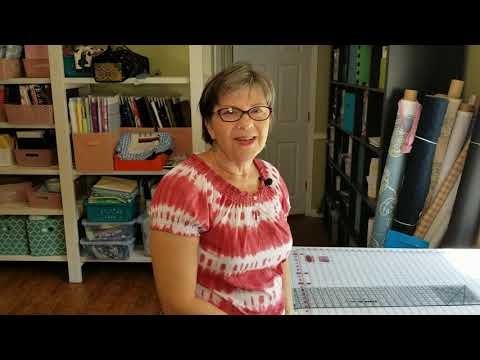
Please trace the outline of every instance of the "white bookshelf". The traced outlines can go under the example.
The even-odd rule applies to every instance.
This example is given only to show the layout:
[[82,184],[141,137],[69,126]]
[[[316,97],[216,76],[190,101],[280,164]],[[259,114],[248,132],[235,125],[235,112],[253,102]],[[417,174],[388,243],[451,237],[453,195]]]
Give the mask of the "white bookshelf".
[[48,262],[66,262],[67,260],[67,256],[38,256],[18,255],[0,255],[0,261],[19,261],[23,262],[27,261]]
[[153,176],[158,175],[165,175],[167,174],[169,170],[167,169],[161,169],[163,170],[149,171],[119,171],[121,170],[113,171],[75,171],[75,175],[77,176],[92,175],[106,175],[110,176],[135,175]]
[[59,175],[59,170],[58,166],[42,167],[29,167],[13,165],[11,166],[0,166],[0,175]]
[[62,215],[64,210],[60,209],[34,208],[33,208],[24,203],[10,203],[8,204],[0,204],[0,215],[38,215],[49,216]]
[[[0,255],[0,261],[54,261],[65,262],[68,267],[69,282],[82,283],[82,264],[88,262],[110,262],[147,263],[151,262],[151,258],[144,255],[142,247],[136,248],[128,260],[103,260],[80,257],[80,250],[78,221],[81,217],[83,210],[83,199],[76,198],[74,184],[76,178],[87,175],[107,175],[116,176],[139,175],[164,175],[170,170],[149,171],[75,171],[73,161],[73,154],[66,94],[66,89],[79,88],[89,88],[93,85],[102,86],[106,83],[98,83],[92,78],[64,78],[63,51],[61,45],[49,45],[50,79],[19,78],[0,81],[0,84],[51,84],[55,125],[17,125],[4,122],[0,123],[0,129],[55,129],[57,146],[58,166],[45,168],[30,168],[15,166],[0,168],[0,175],[59,175],[60,181],[63,209],[40,209],[32,208],[24,204],[0,205],[0,215],[63,215],[67,255],[42,257],[28,256],[10,256]],[[161,76],[138,79],[132,78],[114,85],[156,85],[160,87],[164,85],[183,85],[188,86],[191,104],[192,136],[192,147],[193,153],[199,153],[205,149],[202,137],[201,117],[197,106],[206,79],[211,75],[212,63],[210,46],[189,45],[189,76]]]
[[[148,84],[155,85],[185,85],[189,84],[189,77],[147,77],[149,78],[142,79],[130,78],[120,83],[115,83],[115,84],[138,85]],[[105,83],[100,82],[96,82],[94,78],[65,78],[64,82],[67,85],[80,85],[78,86],[87,85],[104,85]]]
[[21,124],[14,124],[6,122],[0,122],[0,129],[53,129],[56,127],[53,125],[48,125],[28,124],[27,125]]
[[51,83],[51,82],[50,78],[14,78],[12,79],[4,80],[0,80],[0,85],[19,84],[19,85],[28,84],[47,84]]

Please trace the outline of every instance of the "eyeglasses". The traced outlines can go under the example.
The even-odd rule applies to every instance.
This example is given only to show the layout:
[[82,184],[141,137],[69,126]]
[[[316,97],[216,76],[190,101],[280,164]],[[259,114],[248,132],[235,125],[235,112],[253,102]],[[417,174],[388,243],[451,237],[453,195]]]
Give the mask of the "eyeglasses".
[[267,120],[270,116],[272,112],[272,108],[268,106],[256,106],[244,111],[235,107],[222,108],[216,111],[216,112],[223,121],[228,122],[234,122],[239,121],[243,114],[247,113],[250,118],[256,121],[262,121]]

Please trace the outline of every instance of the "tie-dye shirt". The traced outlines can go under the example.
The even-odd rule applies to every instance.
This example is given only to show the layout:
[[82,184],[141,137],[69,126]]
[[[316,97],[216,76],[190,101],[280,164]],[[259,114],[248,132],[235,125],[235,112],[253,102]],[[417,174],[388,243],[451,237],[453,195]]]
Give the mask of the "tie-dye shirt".
[[153,197],[151,207],[151,229],[179,235],[199,237],[198,262],[196,296],[209,302],[229,314],[285,314],[285,305],[282,284],[282,263],[287,259],[292,247],[292,238],[287,219],[290,208],[288,190],[277,169],[266,161],[255,159],[254,163],[263,179],[271,179],[272,183],[268,186],[263,183],[255,193],[243,192],[219,176],[198,156],[194,155],[172,169],[161,181]]

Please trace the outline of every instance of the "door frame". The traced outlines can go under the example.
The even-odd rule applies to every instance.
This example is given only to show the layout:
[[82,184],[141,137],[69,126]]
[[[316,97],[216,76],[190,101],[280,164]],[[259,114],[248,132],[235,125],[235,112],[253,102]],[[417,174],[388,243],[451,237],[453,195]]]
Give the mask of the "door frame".
[[[306,190],[305,201],[305,216],[319,217],[320,215],[317,210],[312,208],[312,186],[313,158],[315,130],[316,108],[317,77],[318,59],[318,46],[312,44],[312,51],[310,63],[311,69],[311,75],[310,88],[308,92],[308,118],[306,122],[307,141],[306,152],[306,158],[308,166],[305,167]],[[216,73],[233,62],[233,45],[213,45],[213,64],[214,72]]]

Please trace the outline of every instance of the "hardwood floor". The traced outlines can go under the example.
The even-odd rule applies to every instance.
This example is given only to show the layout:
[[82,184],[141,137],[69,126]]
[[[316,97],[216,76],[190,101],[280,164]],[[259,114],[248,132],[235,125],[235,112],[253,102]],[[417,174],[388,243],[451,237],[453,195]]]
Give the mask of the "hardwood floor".
[[[62,263],[6,262],[0,262],[0,314],[62,314],[121,315],[125,314],[134,315],[161,314],[150,264],[120,263],[87,263],[83,265],[83,284],[69,284],[66,265]],[[296,215],[289,218],[295,246],[329,246],[325,233],[324,226],[321,219]]]

